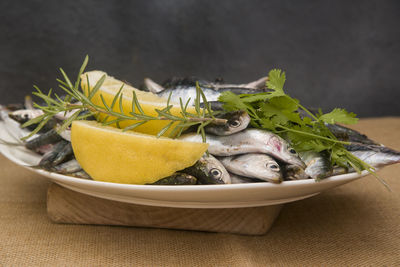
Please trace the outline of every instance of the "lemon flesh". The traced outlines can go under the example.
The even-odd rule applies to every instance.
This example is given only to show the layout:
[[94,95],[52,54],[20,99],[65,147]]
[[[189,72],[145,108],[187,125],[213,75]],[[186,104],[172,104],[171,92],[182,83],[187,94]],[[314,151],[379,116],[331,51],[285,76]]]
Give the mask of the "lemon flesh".
[[94,121],[73,121],[71,131],[71,141],[74,153],[77,160],[82,167],[94,180],[118,183],[135,184],[140,184],[153,183],[164,177],[171,175],[177,171],[193,165],[205,152],[208,148],[208,144],[177,140],[163,137],[157,138],[150,135],[128,131],[124,132],[120,129],[107,126],[103,126],[99,123]]
[[[90,71],[81,75],[81,86],[86,95],[88,95],[88,87],[91,91],[104,74],[106,78],[99,90],[95,94],[91,100],[95,104],[104,107],[104,105],[100,95],[102,95],[107,105],[110,107],[115,96],[122,87],[122,108],[124,114],[129,114],[132,110],[133,91],[134,91],[140,104],[145,114],[152,116],[157,116],[158,114],[155,109],[161,110],[167,106],[167,99],[162,98],[152,93],[139,90],[123,82],[112,77],[101,71]],[[161,131],[171,121],[167,120],[156,120],[147,122],[144,124],[135,128],[134,131],[155,135]],[[173,105],[170,111],[174,116],[180,116],[181,109],[179,103],[169,103]],[[138,122],[134,120],[119,122],[120,127],[123,128]],[[169,130],[164,133],[164,136],[168,136],[178,123],[176,121]],[[120,112],[119,100],[117,100],[113,109],[115,111]],[[103,121],[107,116],[104,114],[99,114],[97,118],[99,121]],[[188,107],[187,112],[195,113],[194,107]],[[110,121],[116,118],[111,116],[106,120]],[[114,123],[112,126],[116,126]]]

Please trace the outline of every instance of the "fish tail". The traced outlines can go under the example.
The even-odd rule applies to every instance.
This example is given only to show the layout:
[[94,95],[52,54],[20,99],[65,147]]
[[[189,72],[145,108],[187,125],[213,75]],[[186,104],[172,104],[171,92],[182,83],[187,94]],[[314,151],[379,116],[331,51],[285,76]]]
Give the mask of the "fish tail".
[[0,139],[0,143],[1,145],[14,146],[23,146],[25,145],[21,142],[22,143],[16,143],[7,141]]

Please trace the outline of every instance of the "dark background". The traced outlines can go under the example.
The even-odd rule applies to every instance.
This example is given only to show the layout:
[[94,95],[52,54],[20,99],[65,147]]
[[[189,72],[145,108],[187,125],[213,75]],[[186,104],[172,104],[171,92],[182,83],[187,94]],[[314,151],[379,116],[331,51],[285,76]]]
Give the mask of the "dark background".
[[271,68],[281,68],[287,71],[287,92],[300,99],[304,105],[323,108],[326,112],[335,107],[343,107],[362,116],[377,116],[400,115],[399,101],[400,97],[400,1],[197,1],[191,0],[183,1],[98,1],[90,0],[68,1],[9,1],[1,0],[0,8],[0,103],[21,102],[24,95],[30,93],[34,83],[44,90],[57,86],[55,80],[59,75],[58,68],[62,67],[68,73],[75,76],[86,54],[90,56],[89,69],[99,69],[139,87],[145,76],[161,82],[171,76],[194,75],[209,79],[222,77],[229,82],[247,82],[266,75]]

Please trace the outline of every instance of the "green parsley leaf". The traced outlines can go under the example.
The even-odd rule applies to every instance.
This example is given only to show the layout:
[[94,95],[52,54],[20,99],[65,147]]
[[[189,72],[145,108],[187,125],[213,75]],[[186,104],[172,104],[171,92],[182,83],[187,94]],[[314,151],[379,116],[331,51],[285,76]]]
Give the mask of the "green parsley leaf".
[[285,73],[278,69],[274,69],[270,71],[268,76],[267,87],[283,94],[284,94],[283,89],[284,84],[286,80],[286,78]]
[[356,118],[356,114],[355,114],[351,112],[350,113],[343,109],[337,108],[336,108],[330,112],[319,116],[318,120],[331,124],[339,123],[348,124],[354,124],[358,122],[358,118]]
[[257,93],[259,94],[254,94],[246,95],[248,94],[242,95],[240,96],[243,102],[246,103],[250,103],[260,101],[264,101],[270,98],[270,96],[264,93]]
[[298,105],[299,101],[295,99],[293,99],[287,96],[278,96],[280,97],[275,97],[270,99],[269,103],[282,110],[286,110],[290,112],[293,112],[298,110]]
[[[326,151],[330,156],[332,164],[347,168],[352,167],[358,171],[363,170],[367,170],[372,173],[373,169],[369,165],[357,158],[347,151],[343,145],[345,142],[339,141],[330,131],[324,123],[340,123],[349,124],[356,123],[358,119],[354,113],[350,113],[343,109],[336,108],[331,113],[323,114],[321,110],[315,115],[303,106],[297,100],[284,93],[284,86],[286,79],[285,73],[278,69],[274,69],[269,72],[269,79],[265,85],[272,91],[255,94],[250,94],[236,95],[230,92],[223,92],[218,100],[224,103],[224,108],[229,111],[236,110],[244,110],[248,112],[251,118],[251,124],[253,127],[260,128],[271,131],[276,134],[289,141],[296,151],[308,151],[310,150],[318,152]],[[300,116],[299,110],[303,111],[309,116]]]
[[221,102],[224,102],[223,108],[228,111],[239,110],[246,110],[249,108],[248,107],[240,97],[240,96],[233,93],[229,91],[225,91],[220,95],[218,100]]

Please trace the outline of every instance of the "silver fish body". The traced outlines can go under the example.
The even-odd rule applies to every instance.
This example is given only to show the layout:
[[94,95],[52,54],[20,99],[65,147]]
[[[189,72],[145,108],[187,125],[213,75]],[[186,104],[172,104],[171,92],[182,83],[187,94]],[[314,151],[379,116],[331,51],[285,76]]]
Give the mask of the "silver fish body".
[[232,84],[226,83],[220,78],[213,82],[209,81],[196,77],[174,77],[163,82],[162,85],[163,88],[176,88],[181,87],[196,86],[196,82],[202,87],[208,88],[212,88],[218,91],[220,88],[233,87],[241,87],[261,90],[265,89],[266,85],[266,81],[268,80],[268,76],[262,77],[254,81],[248,83],[238,84]]
[[215,90],[219,90],[222,88],[232,87],[243,88],[247,88],[261,91],[266,89],[266,82],[269,78],[266,76],[260,78],[257,80],[248,83],[240,84],[230,84],[219,81],[217,82],[212,82],[208,81],[195,77],[185,77],[187,78],[174,77],[162,83],[162,85],[155,82],[149,78],[144,78],[144,87],[148,90],[153,93],[158,93],[166,89],[175,89],[192,87],[196,87],[197,82],[201,88],[207,88]]
[[[207,102],[209,106],[212,111],[224,111],[223,105],[225,104],[223,102],[215,101],[207,101]],[[203,108],[205,108],[205,104],[204,103],[200,103],[200,107]]]
[[232,184],[253,183],[260,182],[266,182],[258,179],[246,177],[238,175],[231,173],[230,172],[231,180]]
[[42,110],[38,109],[23,109],[19,110],[13,111],[9,113],[9,117],[18,122],[22,124],[30,120],[40,116],[44,114],[44,113]]
[[220,136],[229,135],[239,132],[245,129],[246,129],[250,122],[250,117],[247,112],[243,111],[232,111],[234,112],[229,112],[219,115],[215,116],[218,118],[222,118],[227,120],[227,124],[226,125],[222,125],[210,124],[204,128],[207,133],[218,135]]
[[[217,156],[228,156],[251,153],[262,153],[267,154],[283,162],[305,168],[305,164],[302,161],[297,153],[289,144],[289,143],[280,137],[266,130],[254,129],[247,129],[228,136],[217,136],[206,134],[206,139],[210,146],[208,150],[210,154]],[[202,142],[201,136],[194,133],[183,134],[179,139],[187,141]]]
[[194,165],[185,169],[181,172],[189,174],[197,178],[199,184],[230,184],[231,182],[230,176],[228,172],[222,164],[216,158],[211,155],[205,155],[197,161]]
[[72,159],[56,166],[53,166],[51,170],[58,173],[63,174],[67,174],[76,173],[82,171],[82,168],[76,159]]
[[[190,87],[186,88],[166,89],[156,95],[164,98],[168,98],[171,93],[171,101],[179,103],[180,99],[185,103],[190,99],[190,104],[194,106],[194,101],[196,97],[196,87]],[[254,89],[235,87],[227,87],[225,88],[221,88],[218,90],[207,88],[201,88],[208,102],[209,101],[217,101],[222,92],[229,91],[236,94],[250,94],[259,93],[259,91]],[[200,102],[203,102],[203,99],[200,99]]]
[[400,152],[381,145],[369,145],[353,143],[353,144],[344,146],[349,150],[352,154],[365,162],[370,165],[374,167],[380,167],[397,163],[400,163]]
[[331,175],[332,174],[332,170],[331,163],[329,159],[328,155],[322,152],[319,153],[314,151],[306,151],[304,152],[300,152],[299,154],[301,158],[303,161],[307,166],[305,170],[305,173],[312,178],[317,179],[322,179],[327,177]]
[[[194,105],[194,101],[196,97],[196,90],[197,89],[194,87],[189,88],[167,89],[159,93],[158,92],[158,96],[165,98],[168,98],[171,93],[171,101],[179,103],[180,99],[185,103],[190,100],[189,105]],[[207,101],[217,101],[219,96],[220,96],[221,92],[213,90],[214,89],[204,89],[203,91],[206,97]],[[202,98],[199,102],[203,102]]]
[[336,137],[340,140],[345,141],[347,141],[369,145],[379,145],[378,143],[370,139],[365,135],[355,130],[348,128],[347,127],[335,124],[325,124],[332,133]]
[[265,181],[275,183],[280,183],[282,179],[282,175],[279,164],[271,157],[265,154],[253,153],[239,155],[235,156],[225,157],[218,158],[221,162],[229,172],[238,175],[251,178],[256,178]]
[[[192,79],[186,80],[185,79],[178,81],[164,83],[164,85],[160,85],[148,78],[144,80],[145,87],[151,92],[156,94],[161,97],[168,98],[171,94],[171,101],[179,103],[181,98],[184,103],[190,99],[190,104],[194,106],[194,100],[196,97],[196,80]],[[261,87],[260,84],[264,84],[265,86],[266,76],[256,81],[246,84],[230,84],[212,83],[199,80],[199,85],[203,92],[206,97],[207,101],[217,101],[220,94],[226,91],[230,91],[236,94],[246,94],[259,93],[265,91],[269,91],[265,87]],[[199,102],[203,102],[201,98]]]
[[[8,114],[10,118],[19,123],[22,124],[30,120],[38,117],[44,114],[43,110],[37,109],[21,109],[23,110],[18,110],[11,112]],[[40,131],[40,133],[42,133],[50,130],[56,126],[57,125],[57,121],[55,118],[51,118],[43,127]],[[38,123],[27,126],[27,130],[33,131],[38,125]]]
[[25,144],[25,147],[31,150],[33,150],[35,151],[41,147],[45,145],[52,144],[54,144],[58,142],[63,139],[57,132],[55,129],[51,129],[51,130],[36,137],[27,141]]

